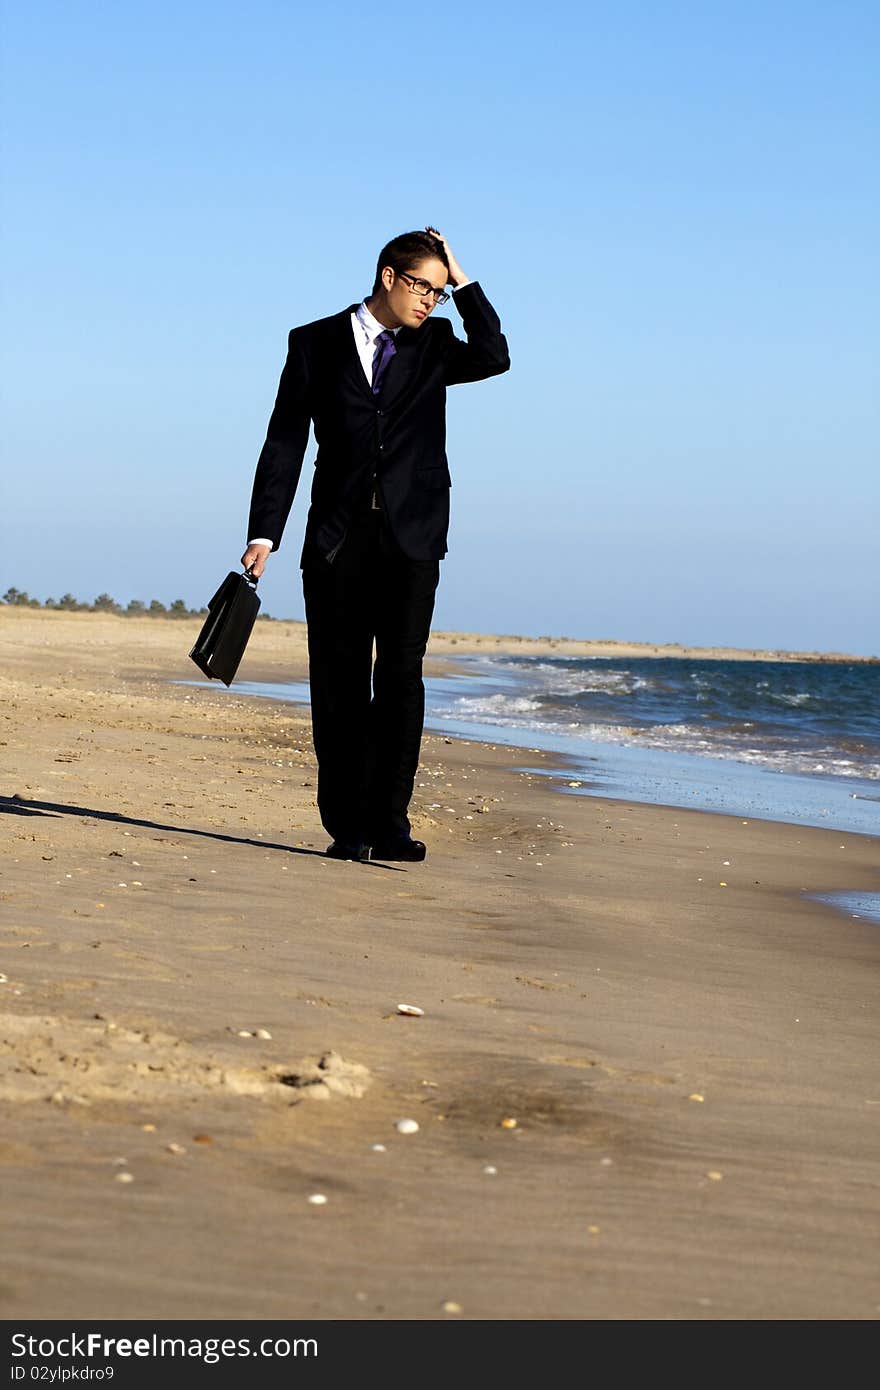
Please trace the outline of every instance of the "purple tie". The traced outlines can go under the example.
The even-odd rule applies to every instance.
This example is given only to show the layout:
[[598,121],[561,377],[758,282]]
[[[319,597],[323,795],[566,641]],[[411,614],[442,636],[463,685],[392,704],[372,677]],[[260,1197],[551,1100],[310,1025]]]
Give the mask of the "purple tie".
[[381,388],[384,376],[388,366],[396,351],[393,333],[389,330],[384,330],[376,338],[376,349],[373,361],[372,374],[372,391],[374,395],[378,394]]

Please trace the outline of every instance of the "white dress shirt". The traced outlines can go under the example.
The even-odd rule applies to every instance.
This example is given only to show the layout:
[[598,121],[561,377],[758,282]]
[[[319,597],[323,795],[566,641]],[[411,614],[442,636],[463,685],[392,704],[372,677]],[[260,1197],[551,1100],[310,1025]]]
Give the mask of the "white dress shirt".
[[[351,323],[356,347],[368,384],[372,385],[373,362],[376,352],[376,341],[380,333],[388,331],[396,336],[400,328],[388,329],[376,319],[364,300],[351,315]],[[259,544],[272,547],[271,539],[258,537],[247,541],[248,546]],[[463,286],[455,286],[452,291],[453,295]],[[374,496],[373,505],[377,505]],[[474,283],[467,280],[463,283]]]
[[363,301],[351,315],[351,321],[357,350],[368,382],[372,387],[373,363],[377,348],[376,344],[379,335],[388,330],[395,338],[400,329],[387,329],[375,317]]

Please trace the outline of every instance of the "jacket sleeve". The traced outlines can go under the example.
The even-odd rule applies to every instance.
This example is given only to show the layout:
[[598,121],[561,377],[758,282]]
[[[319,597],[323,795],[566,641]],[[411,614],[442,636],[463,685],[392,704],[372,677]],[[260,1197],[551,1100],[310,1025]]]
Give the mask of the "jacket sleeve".
[[449,323],[449,337],[446,345],[445,380],[448,385],[481,380],[504,373],[510,366],[507,341],[501,330],[500,319],[477,282],[470,282],[453,294],[454,302],[461,315],[467,341],[458,340]]
[[271,539],[274,551],[279,550],[282,535],[292,506],[302,467],[309,436],[310,418],[308,360],[300,330],[294,329],[289,333],[287,358],[281,376],[277,396],[257,465],[252,492],[247,537],[265,537]]

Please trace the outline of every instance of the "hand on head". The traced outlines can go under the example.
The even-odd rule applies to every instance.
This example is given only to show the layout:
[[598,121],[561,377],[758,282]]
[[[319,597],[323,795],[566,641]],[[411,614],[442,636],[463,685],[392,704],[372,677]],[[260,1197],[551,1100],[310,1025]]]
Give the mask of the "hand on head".
[[449,269],[449,281],[454,287],[458,287],[462,284],[468,283],[469,278],[461,268],[452,250],[446,237],[436,228],[430,225],[426,225],[425,230],[439,241],[443,249]]

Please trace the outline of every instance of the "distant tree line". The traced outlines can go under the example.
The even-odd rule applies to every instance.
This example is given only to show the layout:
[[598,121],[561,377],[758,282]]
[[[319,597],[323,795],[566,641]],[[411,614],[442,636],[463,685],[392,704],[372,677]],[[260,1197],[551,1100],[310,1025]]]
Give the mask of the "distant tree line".
[[[124,607],[107,593],[99,594],[92,603],[78,601],[74,595],[67,593],[57,600],[51,597],[42,602],[11,586],[0,599],[3,604],[11,606],[68,611],[109,613],[121,616],[140,616],[186,618],[205,618],[209,608],[189,608],[182,598],[177,599],[167,606],[158,599],[151,600],[149,604],[134,598]],[[270,618],[268,614],[260,612],[259,618]]]

